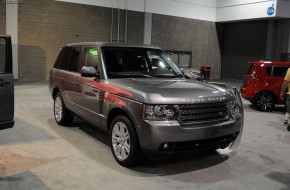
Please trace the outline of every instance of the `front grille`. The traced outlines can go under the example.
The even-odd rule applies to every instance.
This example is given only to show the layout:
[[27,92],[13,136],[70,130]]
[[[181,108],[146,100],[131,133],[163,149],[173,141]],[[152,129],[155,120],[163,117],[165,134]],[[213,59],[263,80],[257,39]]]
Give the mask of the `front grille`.
[[185,122],[190,121],[199,121],[197,122],[206,121],[220,120],[227,119],[228,117],[228,105],[227,101],[222,101],[222,102],[202,103],[193,104],[189,104],[179,105],[180,110],[181,120]]

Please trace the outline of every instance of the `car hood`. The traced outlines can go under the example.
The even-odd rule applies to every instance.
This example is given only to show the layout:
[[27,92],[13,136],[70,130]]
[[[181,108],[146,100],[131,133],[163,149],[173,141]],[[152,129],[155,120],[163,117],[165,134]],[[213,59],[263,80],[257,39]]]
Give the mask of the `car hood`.
[[193,80],[175,79],[138,79],[129,78],[125,79],[111,79],[104,81],[103,90],[109,93],[134,100],[139,102],[151,104],[178,104],[191,103],[208,102],[219,101],[232,100],[235,96],[228,90],[214,85],[210,85],[205,83],[192,81]]

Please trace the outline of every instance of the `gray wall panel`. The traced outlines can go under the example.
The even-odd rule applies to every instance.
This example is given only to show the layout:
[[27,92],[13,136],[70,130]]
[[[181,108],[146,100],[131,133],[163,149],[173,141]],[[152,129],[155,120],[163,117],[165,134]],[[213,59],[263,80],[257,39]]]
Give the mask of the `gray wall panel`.
[[249,66],[248,62],[252,61],[256,61],[264,59],[265,53],[266,36],[267,26],[267,21],[250,21],[248,22],[244,22],[228,23],[224,25],[223,50],[222,76],[222,78],[235,79],[239,80],[243,80]]
[[220,78],[221,62],[221,58],[216,27],[216,24],[213,22],[190,19],[163,15],[153,14],[152,23],[152,44],[160,46],[164,49],[173,50],[188,51],[192,51],[192,67],[200,68],[202,66],[210,66],[212,70],[210,79],[216,79]]

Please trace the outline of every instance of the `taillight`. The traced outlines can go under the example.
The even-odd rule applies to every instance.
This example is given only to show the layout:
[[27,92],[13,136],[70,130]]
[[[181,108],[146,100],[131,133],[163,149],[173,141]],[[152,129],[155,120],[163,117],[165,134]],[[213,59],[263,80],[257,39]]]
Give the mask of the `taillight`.
[[256,69],[254,68],[251,72],[250,76],[255,79],[256,77]]

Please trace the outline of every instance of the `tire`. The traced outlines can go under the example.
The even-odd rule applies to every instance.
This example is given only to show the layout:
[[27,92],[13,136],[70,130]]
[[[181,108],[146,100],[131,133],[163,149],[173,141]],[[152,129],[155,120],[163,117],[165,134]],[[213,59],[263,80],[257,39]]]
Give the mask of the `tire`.
[[137,135],[134,126],[126,116],[120,115],[116,117],[115,117],[110,127],[110,144],[112,153],[116,161],[121,165],[126,167],[130,167],[138,165],[141,157],[141,151]]
[[262,92],[257,95],[256,96],[253,103],[257,109],[261,111],[268,112],[272,111],[273,107],[274,109],[275,103],[275,99],[274,95],[273,95],[270,93],[266,92]]
[[59,92],[55,95],[54,100],[54,117],[56,121],[59,125],[61,125],[65,126],[71,124],[73,120],[74,116],[69,110],[65,107],[63,99],[60,92]]

